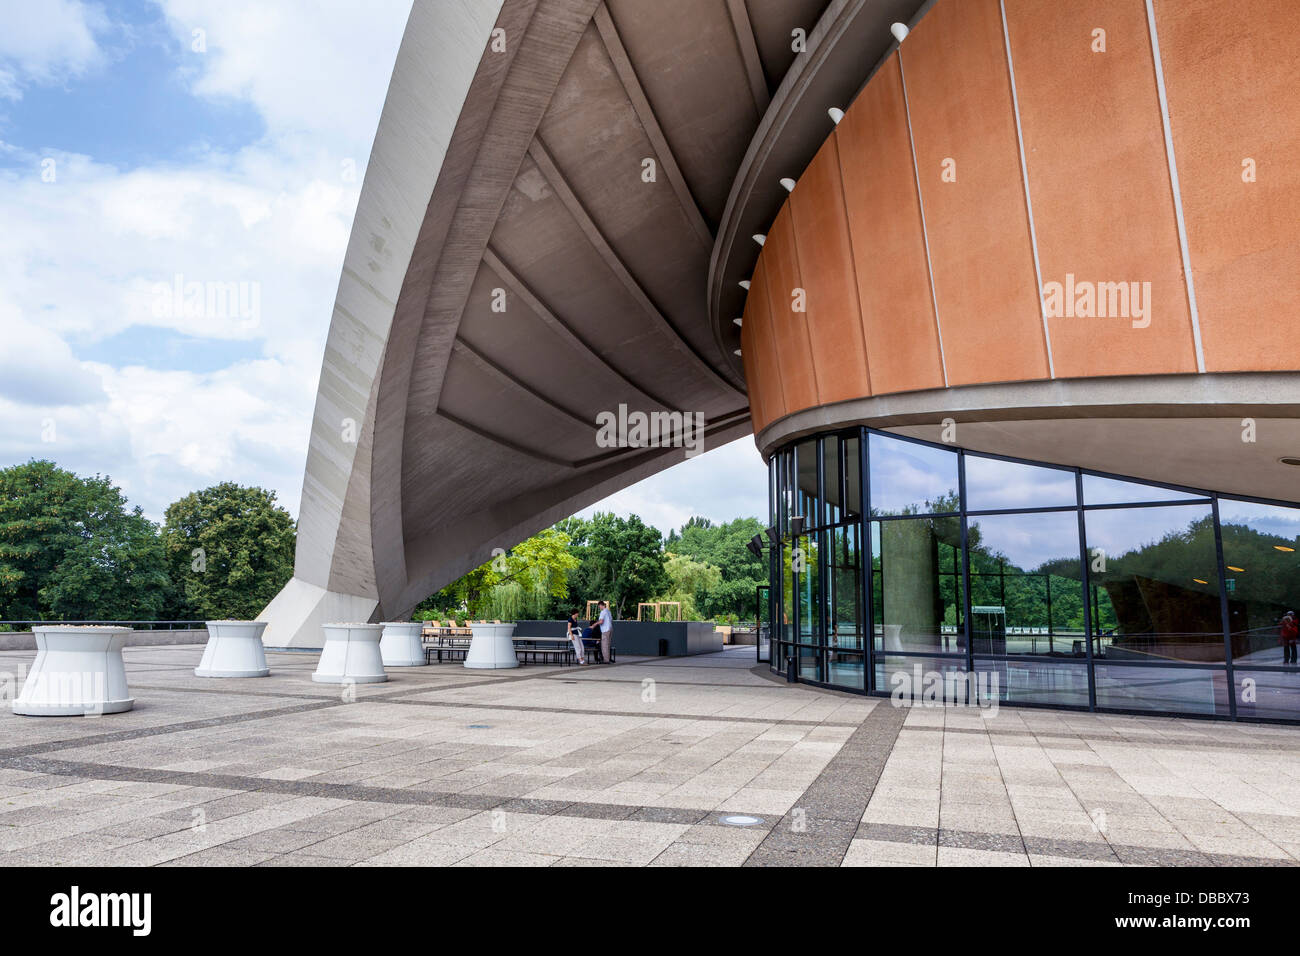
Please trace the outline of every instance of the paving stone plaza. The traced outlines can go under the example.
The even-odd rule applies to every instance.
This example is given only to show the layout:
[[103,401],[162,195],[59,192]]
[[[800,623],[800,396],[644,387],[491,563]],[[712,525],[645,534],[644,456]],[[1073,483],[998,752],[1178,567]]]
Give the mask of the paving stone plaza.
[[[898,708],[890,702],[777,681],[747,646],[690,659],[626,658],[609,667],[533,667],[484,674],[453,664],[391,670],[389,683],[343,688],[312,683],[315,654],[269,653],[270,678],[214,681],[194,677],[201,645],[130,647],[123,651],[135,709],[97,718],[0,716],[0,863],[9,866],[347,866],[1010,865],[1014,866],[1291,865],[1300,857],[1300,738],[1293,727],[1024,709]],[[32,651],[0,652],[0,671],[22,676]]]

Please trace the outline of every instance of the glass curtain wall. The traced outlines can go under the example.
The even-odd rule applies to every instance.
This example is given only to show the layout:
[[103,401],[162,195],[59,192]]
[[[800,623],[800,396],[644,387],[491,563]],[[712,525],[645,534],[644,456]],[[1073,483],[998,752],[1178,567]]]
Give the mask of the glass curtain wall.
[[1300,721],[1300,523],[1300,506],[1257,501],[982,454],[859,428],[805,439],[776,453],[770,465],[773,525],[780,543],[773,550],[773,668],[825,686],[885,695],[934,679],[963,688],[965,704],[976,694],[1014,704]]

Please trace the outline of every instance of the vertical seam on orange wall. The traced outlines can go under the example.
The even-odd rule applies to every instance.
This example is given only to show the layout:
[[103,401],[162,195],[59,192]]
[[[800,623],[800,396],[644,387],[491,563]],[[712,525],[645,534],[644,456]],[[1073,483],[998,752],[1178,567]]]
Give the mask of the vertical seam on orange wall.
[[910,106],[907,95],[905,75],[902,62],[902,52],[900,47],[897,59],[906,115],[910,149],[913,162],[915,181],[927,263],[927,269],[936,328],[944,387],[949,387],[941,324],[933,273],[933,267],[928,239],[928,231],[925,218],[924,205],[910,114]]
[[1181,190],[1177,167],[1169,112],[1153,4],[1152,0],[1145,1],[1157,91],[1160,107],[1170,180],[1184,273],[1197,367],[1199,374],[1206,371],[1188,240],[1181,199]]
[[835,154],[835,166],[836,180],[849,252],[849,265],[852,275],[852,293],[857,304],[858,320],[857,325],[861,339],[861,353],[865,368],[868,395],[874,394],[872,383],[870,361],[863,322],[864,316],[859,290],[858,279],[856,271],[856,259],[844,186],[844,178],[841,154],[838,145],[838,129],[834,129],[830,138]]
[[1055,379],[1054,363],[1048,318],[1044,301],[1040,262],[1032,206],[1029,178],[1019,111],[1012,52],[1006,15],[1005,0],[999,0],[1013,110],[1018,146],[1028,223],[1036,282],[1036,294],[1043,330],[1049,377]]
[[[803,289],[805,296],[805,310],[803,314],[803,325],[808,346],[808,358],[818,405],[822,404],[820,377],[812,343],[812,335],[807,308],[807,288],[804,284],[798,246],[797,231],[794,224],[793,206],[791,204],[789,226],[794,265],[796,272],[796,281],[800,284],[796,287]],[[787,204],[791,203],[788,198]]]

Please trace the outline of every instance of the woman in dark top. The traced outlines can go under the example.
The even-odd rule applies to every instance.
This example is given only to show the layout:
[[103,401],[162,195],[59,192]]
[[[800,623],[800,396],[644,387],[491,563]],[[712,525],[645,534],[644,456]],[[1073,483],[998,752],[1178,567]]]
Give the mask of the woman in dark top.
[[567,631],[566,635],[573,645],[578,664],[582,665],[586,664],[585,657],[582,631],[578,623],[578,612],[575,608],[571,613],[566,624]]

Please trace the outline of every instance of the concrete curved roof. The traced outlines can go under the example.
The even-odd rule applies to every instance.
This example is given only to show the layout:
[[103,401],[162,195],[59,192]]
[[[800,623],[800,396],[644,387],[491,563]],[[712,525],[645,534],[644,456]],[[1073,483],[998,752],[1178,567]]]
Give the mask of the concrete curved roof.
[[[737,329],[722,333],[709,321],[708,275],[719,227],[734,200],[734,180],[793,64],[792,31],[802,28],[815,52],[820,20],[837,23],[866,0],[416,0],[397,59],[361,196],[331,322],[309,447],[294,578],[266,610],[268,645],[318,646],[322,621],[399,619],[428,594],[530,534],[682,459],[682,449],[602,448],[596,444],[596,413],[619,409],[703,413],[707,448],[751,431]],[[886,46],[889,20],[917,0],[874,4]]]

